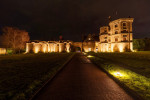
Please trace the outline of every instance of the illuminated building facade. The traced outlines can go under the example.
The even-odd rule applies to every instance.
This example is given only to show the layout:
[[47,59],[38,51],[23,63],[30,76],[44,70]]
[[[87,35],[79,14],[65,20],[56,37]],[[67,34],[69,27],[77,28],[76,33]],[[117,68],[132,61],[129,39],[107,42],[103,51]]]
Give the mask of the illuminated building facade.
[[94,52],[98,52],[99,36],[97,36],[94,34],[88,34],[87,38],[86,36],[83,42],[83,51],[88,52],[93,51]]
[[109,25],[110,26],[104,26],[100,28],[100,32],[99,36],[100,40],[98,48],[99,50],[97,51],[102,52],[119,52],[132,51],[133,49],[133,37],[132,28],[133,18],[121,18],[110,22]]
[[45,53],[56,52],[64,52],[62,51],[70,52],[71,48],[70,50],[70,47],[72,43],[71,41],[60,42],[58,41],[33,41],[35,42],[26,43],[26,53],[32,52],[37,53],[41,52]]
[[99,36],[97,36],[94,34],[90,34],[84,38],[83,42],[79,42],[63,41],[39,41],[31,42],[26,44],[26,52],[32,52],[36,53],[41,52],[45,53],[52,52],[64,52],[62,51],[70,52],[72,48],[70,47],[78,48],[82,49],[79,51],[90,52],[90,51],[97,52],[120,52],[133,51],[133,45],[132,24],[134,19],[132,18],[121,18],[110,22],[109,25],[110,26],[104,26],[100,28],[100,31]]

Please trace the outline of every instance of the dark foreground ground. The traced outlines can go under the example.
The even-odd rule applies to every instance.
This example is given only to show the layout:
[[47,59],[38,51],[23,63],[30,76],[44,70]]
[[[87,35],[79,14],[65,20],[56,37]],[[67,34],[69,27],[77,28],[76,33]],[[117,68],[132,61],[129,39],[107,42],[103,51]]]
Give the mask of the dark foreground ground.
[[110,78],[103,72],[99,69],[93,64],[84,56],[80,54],[77,54],[67,66],[50,82],[48,84],[45,88],[41,90],[39,94],[33,99],[36,100],[133,100],[133,98],[131,97],[121,88]]

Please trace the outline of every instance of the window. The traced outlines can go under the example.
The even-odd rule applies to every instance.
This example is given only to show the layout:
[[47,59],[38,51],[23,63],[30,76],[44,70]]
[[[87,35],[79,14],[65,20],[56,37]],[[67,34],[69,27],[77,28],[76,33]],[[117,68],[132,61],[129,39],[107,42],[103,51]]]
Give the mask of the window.
[[127,40],[124,36],[123,41],[127,41]]
[[125,30],[126,32],[127,28],[127,24],[128,23],[124,22],[122,24],[123,32]]
[[105,36],[104,41],[107,42],[107,37],[106,38]]
[[115,38],[115,42],[118,42],[118,38]]
[[124,27],[123,26],[123,30],[126,30],[128,28]]
[[127,35],[123,35],[123,41],[127,41]]
[[123,23],[123,27],[127,26],[126,25],[126,23]]
[[123,35],[123,37],[127,37],[127,35]]
[[119,26],[116,24],[115,27],[116,28]]
[[118,31],[115,31],[115,34],[118,34]]

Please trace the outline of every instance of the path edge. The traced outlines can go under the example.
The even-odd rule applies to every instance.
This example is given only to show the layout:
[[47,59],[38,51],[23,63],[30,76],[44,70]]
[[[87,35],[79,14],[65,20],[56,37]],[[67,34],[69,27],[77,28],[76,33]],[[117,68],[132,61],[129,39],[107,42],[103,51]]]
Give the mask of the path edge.
[[131,89],[125,85],[120,81],[112,75],[109,73],[99,65],[95,63],[90,59],[87,57],[92,63],[105,73],[119,85],[129,96],[133,97],[134,100],[146,100],[144,98],[137,94],[137,92]]
[[34,95],[30,95],[32,96],[27,100],[33,100],[40,91],[53,79],[65,66],[72,60],[76,53],[73,53],[65,63],[60,67],[59,67],[58,71],[51,76],[47,81],[43,83],[41,87],[36,91],[32,94]]

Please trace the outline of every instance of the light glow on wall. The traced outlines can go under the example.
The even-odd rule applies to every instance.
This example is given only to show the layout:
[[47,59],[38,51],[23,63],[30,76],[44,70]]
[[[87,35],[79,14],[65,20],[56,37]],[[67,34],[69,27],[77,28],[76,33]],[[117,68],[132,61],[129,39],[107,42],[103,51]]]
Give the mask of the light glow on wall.
[[88,48],[89,53],[91,50],[91,48]]
[[43,47],[43,51],[45,54],[46,50],[46,47]]
[[125,51],[123,49],[123,45],[121,44],[120,43],[119,50],[121,52]]
[[70,45],[71,44],[67,43],[66,48],[67,52],[70,52]]
[[34,53],[38,53],[39,52],[39,48],[37,46],[34,51]]
[[24,53],[28,53],[29,51],[28,45],[26,48],[26,52]]
[[48,43],[48,52],[51,52],[50,45]]
[[0,48],[0,54],[6,54],[6,49],[4,48]]

